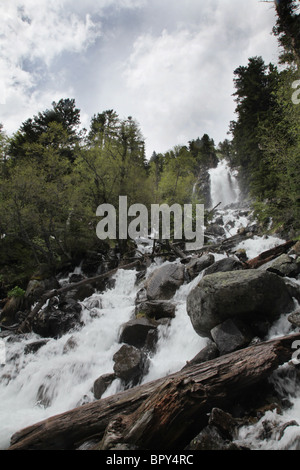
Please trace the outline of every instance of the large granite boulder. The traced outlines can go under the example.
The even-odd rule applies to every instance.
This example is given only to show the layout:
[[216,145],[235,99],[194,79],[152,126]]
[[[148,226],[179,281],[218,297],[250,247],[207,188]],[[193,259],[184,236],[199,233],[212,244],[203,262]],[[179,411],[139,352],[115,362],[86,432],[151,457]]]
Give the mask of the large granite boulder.
[[230,318],[238,318],[246,322],[249,326],[258,319],[265,319],[273,321],[279,317],[281,313],[286,313],[292,310],[294,305],[293,299],[283,279],[275,274],[267,271],[249,270],[240,270],[236,271],[222,272],[205,276],[189,294],[187,298],[187,312],[190,317],[193,326],[196,332],[201,336],[210,337],[210,331],[219,324]]

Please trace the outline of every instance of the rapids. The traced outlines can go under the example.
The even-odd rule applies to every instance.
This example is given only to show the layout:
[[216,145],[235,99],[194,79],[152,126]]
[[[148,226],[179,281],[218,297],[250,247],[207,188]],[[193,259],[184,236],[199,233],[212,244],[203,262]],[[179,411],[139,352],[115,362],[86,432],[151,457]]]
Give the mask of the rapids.
[[[113,372],[113,355],[120,347],[118,340],[121,325],[131,319],[135,308],[135,298],[139,287],[136,283],[136,271],[119,270],[114,277],[115,285],[102,293],[96,293],[82,302],[82,327],[66,334],[58,339],[50,339],[35,353],[24,354],[25,346],[40,339],[38,335],[31,333],[20,337],[8,336],[1,339],[1,347],[5,349],[5,361],[0,367],[0,449],[6,449],[9,445],[12,434],[21,429],[53,415],[69,410],[79,405],[95,400],[91,391],[94,381],[101,375]],[[186,283],[178,290],[173,299],[176,303],[176,315],[169,326],[160,326],[156,351],[150,357],[150,366],[147,375],[142,379],[144,383],[167,375],[180,369],[200,351],[207,344],[207,340],[198,336],[193,329],[186,311],[186,299],[189,292],[201,278],[201,274],[190,283]],[[250,215],[238,209],[238,201],[239,191],[236,178],[230,171],[226,162],[222,161],[217,168],[210,171],[212,199],[212,206],[223,202],[215,217],[222,215],[228,236],[236,234],[238,229],[253,222]],[[260,439],[265,417],[254,426],[242,428],[236,440],[255,449],[285,449],[300,448],[300,428],[294,425],[288,427],[280,441],[276,435],[272,435],[265,441]],[[282,415],[270,411],[267,418],[280,423],[295,420],[300,424],[300,391],[295,389],[293,381],[281,383],[280,373],[272,377],[279,389],[283,391],[293,403],[293,407]],[[283,242],[279,237],[255,237],[244,242],[237,248],[244,248],[250,259],[262,252]],[[284,316],[269,333],[269,338],[289,333],[291,327]],[[104,397],[114,394],[123,389],[120,381],[116,379],[106,391]],[[157,257],[147,271],[146,277],[162,262]],[[226,254],[215,255],[216,260],[224,258]],[[138,246],[140,252],[145,250],[145,244]],[[72,342],[72,348],[66,346]]]

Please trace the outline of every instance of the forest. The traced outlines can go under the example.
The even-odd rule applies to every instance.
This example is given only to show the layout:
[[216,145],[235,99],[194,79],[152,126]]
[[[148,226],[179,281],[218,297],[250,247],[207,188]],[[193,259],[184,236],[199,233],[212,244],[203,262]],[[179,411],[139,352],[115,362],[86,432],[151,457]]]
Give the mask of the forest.
[[235,91],[236,119],[229,123],[229,138],[217,144],[209,135],[201,133],[183,146],[176,146],[165,153],[154,152],[148,161],[145,150],[145,139],[138,123],[133,117],[121,118],[116,110],[101,110],[91,118],[88,130],[80,128],[80,113],[74,98],[64,98],[52,103],[51,107],[24,121],[14,135],[8,136],[5,131],[5,122],[0,125],[0,298],[21,295],[31,276],[44,276],[46,272],[56,273],[75,265],[90,252],[107,253],[111,248],[123,255],[130,249],[129,242],[123,240],[101,241],[96,237],[96,209],[100,204],[108,203],[118,207],[119,195],[127,195],[128,204],[140,203],[148,207],[152,204],[169,204],[204,203],[209,210],[203,183],[193,192],[194,185],[204,180],[209,168],[216,167],[220,159],[226,158],[232,168],[237,169],[244,197],[249,199],[261,226],[265,228],[272,220],[272,229],[296,239],[300,234],[300,79],[299,75],[300,55],[300,17],[296,0],[290,0],[283,2],[275,2],[277,21],[273,29],[281,47],[281,53],[277,64],[265,64],[263,57],[250,57],[247,65],[242,65],[233,71]]

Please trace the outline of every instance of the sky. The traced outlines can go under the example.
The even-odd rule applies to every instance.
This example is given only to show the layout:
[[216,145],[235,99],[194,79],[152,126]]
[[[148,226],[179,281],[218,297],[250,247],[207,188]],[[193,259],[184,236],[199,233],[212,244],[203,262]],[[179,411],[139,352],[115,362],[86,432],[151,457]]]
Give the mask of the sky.
[[189,140],[201,138],[205,132],[217,143],[228,138],[229,122],[235,118],[233,71],[242,64],[246,66],[250,57],[262,56],[266,63],[278,61],[278,41],[271,33],[276,20],[273,4],[255,0],[0,0],[0,121],[8,135],[12,135],[25,120],[51,107],[52,102],[65,98],[73,98],[81,112],[81,126],[88,129],[92,116],[112,108],[122,120],[131,115],[137,122],[145,139],[147,158],[155,151],[164,153],[177,145],[187,145]]

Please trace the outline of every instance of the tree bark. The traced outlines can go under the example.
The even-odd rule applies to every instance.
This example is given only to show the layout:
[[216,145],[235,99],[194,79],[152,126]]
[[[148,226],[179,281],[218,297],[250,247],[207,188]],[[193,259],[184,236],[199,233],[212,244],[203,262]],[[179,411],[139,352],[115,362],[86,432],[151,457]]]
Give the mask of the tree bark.
[[287,252],[296,242],[291,240],[285,243],[270,249],[262,253],[256,257],[251,260],[245,262],[246,265],[250,268],[255,269],[283,254]]
[[186,445],[202,428],[206,424],[207,414],[213,407],[220,407],[230,404],[250,388],[264,380],[280,365],[292,359],[293,349],[293,342],[300,339],[300,333],[255,345],[188,368],[166,377],[125,391],[104,399],[90,403],[50,418],[21,430],[12,436],[10,450],[73,450],[81,443],[95,437],[100,443],[97,448],[101,450],[113,449],[117,442],[127,443],[141,449],[157,449],[174,450],[183,449]]

